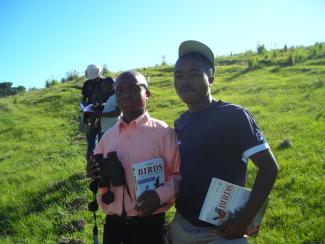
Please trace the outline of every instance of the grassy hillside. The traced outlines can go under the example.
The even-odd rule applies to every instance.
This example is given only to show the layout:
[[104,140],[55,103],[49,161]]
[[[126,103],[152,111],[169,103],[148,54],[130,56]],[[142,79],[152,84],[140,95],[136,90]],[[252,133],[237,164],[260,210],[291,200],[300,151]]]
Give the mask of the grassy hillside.
[[[251,53],[217,58],[217,69],[216,80],[212,88],[213,97],[238,104],[250,109],[269,142],[280,166],[280,171],[259,236],[251,239],[251,243],[325,243],[325,185],[324,181],[325,171],[325,65],[324,44],[323,49],[316,46],[280,51],[276,55],[271,52]],[[87,186],[89,181],[85,177],[85,146],[84,135],[78,132],[80,89],[82,85],[82,79],[76,79],[67,83],[55,85],[49,88],[0,99],[0,243],[67,243],[69,239],[78,239],[90,244],[92,236],[92,215],[86,209],[91,196]],[[150,76],[152,96],[149,103],[149,110],[152,116],[163,120],[172,125],[175,118],[187,109],[177,97],[173,88],[173,66],[159,66],[138,70]],[[255,169],[250,163],[248,187],[252,185],[252,181],[256,173]],[[290,55],[294,55],[296,62],[290,63]],[[85,227],[79,230],[76,221]],[[171,219],[174,210],[170,210],[168,218]],[[99,214],[101,224],[103,214]]]

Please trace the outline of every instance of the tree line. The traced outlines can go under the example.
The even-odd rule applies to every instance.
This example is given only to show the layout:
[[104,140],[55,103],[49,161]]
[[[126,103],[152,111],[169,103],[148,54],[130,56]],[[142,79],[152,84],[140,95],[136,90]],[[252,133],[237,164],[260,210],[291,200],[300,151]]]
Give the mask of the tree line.
[[20,93],[26,92],[26,88],[25,87],[20,85],[20,86],[15,87],[11,86],[14,84],[11,82],[0,82],[0,97],[3,97],[13,95]]

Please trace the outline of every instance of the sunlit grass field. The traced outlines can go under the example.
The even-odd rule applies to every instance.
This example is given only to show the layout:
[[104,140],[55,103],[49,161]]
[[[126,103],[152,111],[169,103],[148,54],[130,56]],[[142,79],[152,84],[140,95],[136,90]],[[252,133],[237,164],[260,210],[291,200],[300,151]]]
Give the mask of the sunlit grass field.
[[[78,132],[80,91],[84,79],[77,79],[70,82],[5,98],[0,98],[0,243],[66,243],[75,238],[91,244],[93,219],[91,213],[87,211],[87,202],[91,200],[91,194],[88,188],[89,181],[85,176],[85,134]],[[250,243],[325,243],[325,81],[325,58],[305,58],[298,63],[288,66],[274,62],[249,71],[244,55],[220,58],[212,90],[214,98],[242,105],[251,112],[265,135],[279,163],[280,170],[259,235],[250,239]],[[144,75],[150,76],[151,96],[148,109],[151,116],[165,121],[173,127],[173,122],[186,108],[178,98],[173,87],[173,66],[166,65],[139,69]],[[254,166],[250,163],[247,187],[251,186],[256,173]],[[72,222],[77,220],[85,223],[83,228],[77,230]],[[104,215],[99,213],[99,228],[101,233]],[[174,208],[168,212],[168,222],[172,219]],[[77,199],[80,204],[72,204]]]

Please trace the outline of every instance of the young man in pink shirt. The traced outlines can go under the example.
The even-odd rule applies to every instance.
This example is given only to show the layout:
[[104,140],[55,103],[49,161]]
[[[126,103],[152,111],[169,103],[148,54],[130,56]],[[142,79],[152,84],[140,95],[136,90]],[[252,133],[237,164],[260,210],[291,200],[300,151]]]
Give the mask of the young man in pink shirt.
[[[121,243],[125,244],[136,243],[163,243],[163,227],[165,220],[165,211],[169,209],[174,202],[175,196],[178,191],[180,158],[178,148],[176,135],[173,129],[168,127],[166,123],[150,117],[146,109],[146,103],[150,96],[147,82],[143,75],[135,71],[129,71],[121,74],[117,79],[115,84],[116,100],[119,107],[122,111],[122,115],[117,123],[105,133],[95,150],[95,155],[100,154],[107,155],[107,153],[115,151],[124,171],[125,181],[125,186],[112,186],[108,188],[114,193],[114,201],[108,205],[103,202],[101,197],[108,189],[100,188],[101,194],[98,198],[99,207],[107,214],[104,232],[103,243]],[[136,200],[135,184],[132,172],[132,165],[139,162],[143,162],[155,158],[161,158],[164,164],[165,178],[165,183],[154,190],[147,190]],[[93,162],[88,164],[87,168],[87,172],[90,177],[98,180],[99,166]]]

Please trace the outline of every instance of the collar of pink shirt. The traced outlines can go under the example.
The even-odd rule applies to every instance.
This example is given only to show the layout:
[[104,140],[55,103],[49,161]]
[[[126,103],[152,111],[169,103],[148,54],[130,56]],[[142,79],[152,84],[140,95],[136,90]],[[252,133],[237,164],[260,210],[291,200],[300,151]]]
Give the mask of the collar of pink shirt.
[[123,129],[130,128],[136,129],[137,128],[141,125],[143,125],[147,123],[149,121],[150,117],[149,113],[147,111],[140,116],[134,120],[133,120],[128,124],[123,121],[123,117],[122,114],[119,118],[118,124],[119,132],[123,131]]

